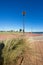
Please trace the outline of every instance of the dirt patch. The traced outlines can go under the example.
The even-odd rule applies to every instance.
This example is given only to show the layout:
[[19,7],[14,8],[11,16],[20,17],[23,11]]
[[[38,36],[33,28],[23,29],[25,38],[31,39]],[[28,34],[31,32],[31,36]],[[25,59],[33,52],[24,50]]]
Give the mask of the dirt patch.
[[[31,42],[30,43],[28,39],[26,46],[27,46],[25,50],[24,60],[22,64],[23,65],[43,65],[43,41],[36,41],[38,40]],[[29,47],[30,45],[30,49]]]
[[[8,33],[2,34],[4,33],[0,34],[0,40],[4,40],[9,39],[22,37],[23,35],[23,33],[19,33],[13,34],[15,33],[10,34],[12,33],[6,34]],[[26,33],[24,34],[25,38],[34,37],[39,36],[43,36],[42,34],[36,34]]]

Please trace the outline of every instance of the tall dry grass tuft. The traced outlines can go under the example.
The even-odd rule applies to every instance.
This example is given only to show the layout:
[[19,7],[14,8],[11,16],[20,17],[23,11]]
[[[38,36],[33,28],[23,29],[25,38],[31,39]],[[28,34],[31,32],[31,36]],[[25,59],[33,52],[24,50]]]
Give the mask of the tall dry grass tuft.
[[[25,44],[24,46],[24,40],[22,39],[11,39],[13,40],[8,40],[4,43],[5,45],[4,49],[3,50],[3,55],[2,55],[4,58],[4,65],[17,65],[15,64],[19,65],[22,59],[23,57]],[[19,61],[20,59],[20,62]]]

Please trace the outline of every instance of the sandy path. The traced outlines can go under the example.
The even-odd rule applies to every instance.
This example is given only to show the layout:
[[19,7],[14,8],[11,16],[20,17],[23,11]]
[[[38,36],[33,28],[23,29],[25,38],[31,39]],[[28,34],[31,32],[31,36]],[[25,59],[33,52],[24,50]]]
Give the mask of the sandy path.
[[[38,37],[40,36],[31,38],[29,39],[31,40],[27,39],[27,44],[26,42],[27,49],[26,47],[25,52],[24,59],[21,65],[43,65],[43,37],[42,36]],[[29,48],[30,45],[30,50]],[[33,41],[32,42],[32,40],[33,40]],[[31,42],[30,43],[30,41],[31,41]]]

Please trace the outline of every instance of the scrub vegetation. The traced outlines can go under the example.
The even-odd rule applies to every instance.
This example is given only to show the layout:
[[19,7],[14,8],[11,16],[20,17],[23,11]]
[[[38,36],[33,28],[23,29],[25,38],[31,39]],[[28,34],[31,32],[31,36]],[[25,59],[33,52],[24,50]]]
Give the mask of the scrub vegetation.
[[[24,40],[22,39],[14,39],[10,40],[6,40],[2,42],[0,42],[0,46],[4,48],[2,49],[1,52],[1,56],[0,54],[1,58],[4,58],[2,60],[4,61],[0,62],[1,65],[10,65],[8,64],[13,65],[19,65],[20,63],[21,62],[22,62],[24,51],[25,45],[24,44]],[[4,44],[4,47],[3,46]],[[0,60],[1,60],[1,59],[0,58]]]

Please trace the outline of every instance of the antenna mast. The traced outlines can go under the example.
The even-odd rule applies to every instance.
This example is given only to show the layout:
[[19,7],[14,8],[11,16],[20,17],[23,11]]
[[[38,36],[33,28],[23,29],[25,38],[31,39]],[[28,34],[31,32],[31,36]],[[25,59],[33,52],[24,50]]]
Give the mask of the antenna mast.
[[24,18],[26,14],[26,12],[24,11],[22,12],[23,18],[23,35],[25,32],[25,23]]

